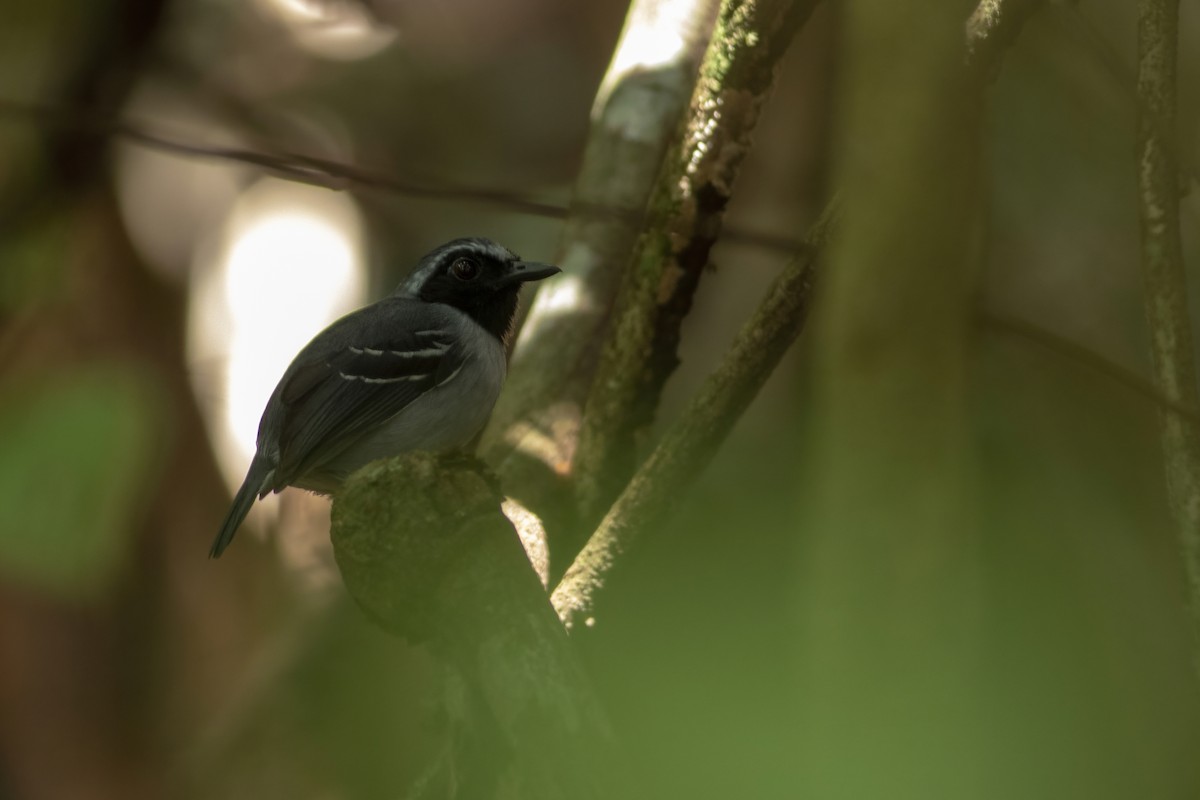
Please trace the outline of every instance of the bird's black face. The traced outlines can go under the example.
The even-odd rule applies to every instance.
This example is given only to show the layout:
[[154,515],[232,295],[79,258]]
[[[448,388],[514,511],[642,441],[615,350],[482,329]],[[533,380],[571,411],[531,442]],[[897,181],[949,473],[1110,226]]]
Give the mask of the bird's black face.
[[426,302],[442,303],[460,309],[503,342],[508,336],[515,316],[520,288],[523,283],[539,280],[560,272],[558,267],[521,261],[515,254],[491,240],[473,238],[455,240],[430,253],[423,259],[403,288]]

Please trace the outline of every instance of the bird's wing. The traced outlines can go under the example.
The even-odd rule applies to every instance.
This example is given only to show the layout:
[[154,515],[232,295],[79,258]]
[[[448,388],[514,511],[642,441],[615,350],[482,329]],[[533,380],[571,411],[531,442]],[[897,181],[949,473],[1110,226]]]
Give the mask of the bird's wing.
[[274,483],[280,488],[332,458],[401,411],[427,391],[453,378],[467,358],[445,316],[427,311],[420,303],[406,303],[392,315],[376,313],[370,327],[348,324],[355,314],[323,332],[299,355],[277,389],[280,416],[272,423],[277,428],[280,456]]

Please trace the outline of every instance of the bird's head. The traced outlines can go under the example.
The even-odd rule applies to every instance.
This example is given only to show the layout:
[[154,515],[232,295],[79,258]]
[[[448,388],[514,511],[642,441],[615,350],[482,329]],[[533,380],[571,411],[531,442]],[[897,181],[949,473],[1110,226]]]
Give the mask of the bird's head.
[[445,304],[461,310],[503,342],[508,336],[515,316],[520,288],[524,283],[544,279],[560,272],[559,267],[523,261],[515,254],[493,241],[483,238],[464,238],[451,241],[424,256],[410,275],[398,289],[396,294],[428,302]]

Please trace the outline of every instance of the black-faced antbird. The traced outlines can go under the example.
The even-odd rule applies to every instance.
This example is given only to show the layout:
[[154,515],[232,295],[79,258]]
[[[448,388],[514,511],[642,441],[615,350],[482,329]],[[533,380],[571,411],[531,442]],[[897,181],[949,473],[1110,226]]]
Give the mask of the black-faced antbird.
[[465,445],[482,429],[499,394],[506,375],[505,341],[513,324],[521,285],[560,273],[557,267],[523,261],[499,244],[481,237],[454,240],[427,254],[393,295],[342,317],[318,334],[293,360],[270,397],[259,425],[256,453],[209,555],[219,558],[256,500],[290,485],[326,494],[335,491],[352,472],[374,460],[414,450],[447,450]]

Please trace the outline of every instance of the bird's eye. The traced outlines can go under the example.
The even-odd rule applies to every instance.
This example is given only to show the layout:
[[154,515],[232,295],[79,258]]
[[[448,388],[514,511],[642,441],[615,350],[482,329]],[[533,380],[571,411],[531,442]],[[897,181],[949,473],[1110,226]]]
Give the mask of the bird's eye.
[[451,266],[450,270],[453,275],[460,280],[469,281],[474,279],[480,274],[480,268],[477,262],[468,258],[458,258]]

